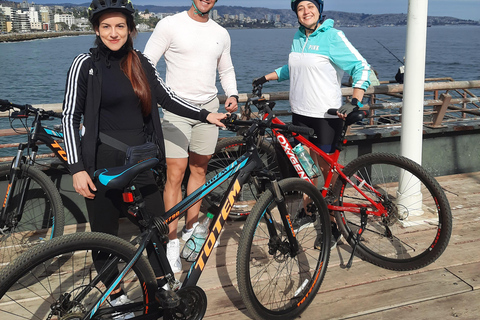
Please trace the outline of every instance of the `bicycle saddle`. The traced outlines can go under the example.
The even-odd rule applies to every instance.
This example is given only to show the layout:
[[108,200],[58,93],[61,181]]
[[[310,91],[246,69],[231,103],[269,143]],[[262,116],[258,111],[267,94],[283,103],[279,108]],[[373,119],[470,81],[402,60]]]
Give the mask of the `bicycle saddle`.
[[139,174],[144,171],[151,169],[157,165],[159,161],[157,158],[151,158],[136,164],[109,168],[99,169],[95,171],[94,176],[101,184],[110,188],[115,189],[122,189],[129,183]]

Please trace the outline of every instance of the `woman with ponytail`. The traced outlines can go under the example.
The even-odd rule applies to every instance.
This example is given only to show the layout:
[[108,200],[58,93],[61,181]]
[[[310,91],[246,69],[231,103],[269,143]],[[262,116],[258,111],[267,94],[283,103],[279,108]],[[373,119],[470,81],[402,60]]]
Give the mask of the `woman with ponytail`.
[[[103,189],[92,182],[92,175],[96,169],[124,165],[126,153],[103,141],[101,137],[108,136],[130,146],[138,146],[150,140],[158,145],[160,161],[164,163],[164,143],[159,113],[157,104],[179,115],[204,122],[223,126],[220,121],[225,115],[206,111],[186,102],[175,95],[157,75],[156,71],[142,53],[133,49],[133,38],[137,32],[133,17],[135,10],[129,0],[93,0],[88,10],[90,21],[96,34],[95,47],[91,48],[89,53],[81,54],[75,58],[68,72],[63,107],[63,122],[66,152],[75,190],[85,198],[91,230],[117,235],[118,231],[118,219],[122,212],[126,213],[121,196],[122,190]],[[151,172],[141,174],[137,179],[137,184],[145,197],[148,213],[154,215],[162,215],[164,211],[163,200]]]

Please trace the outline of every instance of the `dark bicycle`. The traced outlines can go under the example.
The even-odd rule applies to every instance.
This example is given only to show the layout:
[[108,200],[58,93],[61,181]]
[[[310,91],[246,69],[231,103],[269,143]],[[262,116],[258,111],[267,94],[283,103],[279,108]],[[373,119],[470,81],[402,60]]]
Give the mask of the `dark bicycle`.
[[[19,144],[17,152],[11,163],[0,165],[0,192],[3,196],[3,203],[0,214],[0,266],[6,265],[17,256],[34,245],[46,241],[63,234],[64,224],[64,210],[60,194],[51,179],[41,170],[36,165],[39,143],[45,143],[66,166],[66,153],[56,140],[63,138],[63,134],[59,131],[47,128],[42,125],[42,121],[51,119],[52,117],[61,118],[61,114],[32,107],[31,105],[20,105],[11,103],[5,100],[0,100],[0,112],[10,111],[9,118],[12,129],[14,120],[20,121],[28,138],[27,142]],[[33,117],[33,121],[28,126],[27,119]]]
[[[159,160],[152,158],[135,165],[97,170],[94,177],[97,182],[112,188],[125,190],[123,200],[129,204],[129,213],[136,219],[142,233],[130,243],[117,237],[100,233],[78,233],[57,238],[40,245],[22,255],[0,273],[0,317],[12,319],[119,319],[124,316],[136,316],[131,319],[185,319],[194,320],[203,318],[207,305],[205,292],[196,285],[243,184],[252,176],[257,180],[268,180],[267,189],[253,209],[244,226],[237,254],[237,276],[240,293],[247,308],[255,319],[291,319],[300,315],[314,299],[326,273],[330,251],[330,223],[326,204],[320,193],[313,185],[298,178],[290,178],[278,182],[274,174],[266,170],[257,152],[256,140],[266,128],[274,127],[280,130],[310,132],[301,127],[271,124],[271,118],[246,122],[230,119],[226,121],[229,126],[250,125],[244,136],[248,147],[247,152],[170,210],[161,218],[147,216],[144,210],[144,200],[132,181],[140,173],[155,167]],[[207,239],[181,284],[175,279],[165,254],[165,246],[168,241],[168,224],[178,217],[184,216],[188,208],[227,181],[231,182],[219,206],[213,205],[208,209],[214,216]],[[312,217],[311,226],[300,230],[293,228],[300,213],[307,209]],[[112,305],[108,296],[123,288],[128,298],[124,305]],[[149,258],[144,254],[145,250],[150,253]]]

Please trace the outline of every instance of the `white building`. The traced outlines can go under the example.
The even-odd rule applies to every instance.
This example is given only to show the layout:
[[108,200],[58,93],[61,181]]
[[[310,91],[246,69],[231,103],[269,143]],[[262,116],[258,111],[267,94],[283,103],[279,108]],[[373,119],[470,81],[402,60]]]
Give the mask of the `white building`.
[[31,22],[30,20],[30,26],[32,31],[41,31],[43,28],[43,23],[39,21],[35,22]]
[[70,27],[74,24],[74,16],[71,14],[55,14],[54,17],[54,23],[64,23]]
[[4,12],[2,13],[6,16],[10,17],[11,20],[12,12],[12,8],[10,7],[3,7],[1,4],[0,6],[0,10]]
[[30,32],[31,28],[28,13],[26,12],[22,12],[21,10],[17,10],[16,12],[12,14],[12,17],[13,27],[16,32],[23,32],[21,33]]
[[34,7],[30,7],[28,12],[30,23],[36,23],[40,22],[39,15],[39,13]]
[[218,10],[213,10],[212,13],[212,19],[214,20],[218,20],[220,17],[218,13]]

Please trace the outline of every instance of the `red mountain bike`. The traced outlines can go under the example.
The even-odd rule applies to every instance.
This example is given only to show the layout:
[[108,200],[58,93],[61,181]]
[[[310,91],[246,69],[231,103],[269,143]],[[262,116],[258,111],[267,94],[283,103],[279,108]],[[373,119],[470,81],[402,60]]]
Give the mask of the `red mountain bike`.
[[[289,136],[272,128],[269,138],[260,138],[257,142],[258,148],[269,168],[282,177],[291,176],[293,167],[297,175],[306,180],[312,182],[303,169],[292,150],[292,137],[322,157],[329,169],[321,191],[327,202],[330,212],[335,218],[339,229],[353,250],[346,267],[351,266],[355,253],[365,260],[382,267],[394,270],[411,270],[421,268],[435,261],[443,252],[448,244],[452,229],[452,218],[449,204],[446,196],[435,178],[417,163],[400,155],[388,153],[373,153],[360,156],[344,166],[338,162],[340,154],[346,143],[345,136],[348,126],[361,120],[366,116],[365,112],[359,110],[348,115],[334,154],[326,154],[301,135],[293,133]],[[241,153],[245,146],[240,137],[227,138],[213,157],[209,166],[213,174],[218,165],[228,163],[237,158],[237,153]],[[248,99],[245,108],[248,112],[254,104],[265,118],[271,113],[274,103],[262,98],[262,85],[253,89],[252,97]],[[249,208],[249,202],[255,202],[254,191],[242,206]],[[249,187],[259,192],[263,188],[252,180]],[[242,212],[241,207],[236,207],[237,215],[248,214],[248,209]],[[284,124],[281,120],[275,117],[271,123]],[[282,152],[274,152],[281,147]]]

